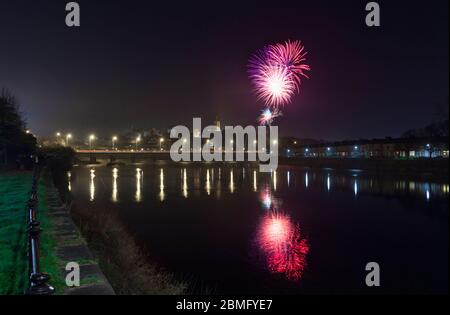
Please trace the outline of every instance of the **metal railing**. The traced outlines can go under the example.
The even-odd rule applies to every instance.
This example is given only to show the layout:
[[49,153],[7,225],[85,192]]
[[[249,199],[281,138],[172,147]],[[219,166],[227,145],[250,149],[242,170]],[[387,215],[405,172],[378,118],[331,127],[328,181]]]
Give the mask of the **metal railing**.
[[48,283],[51,280],[49,275],[41,272],[40,267],[40,234],[41,232],[40,223],[37,219],[38,205],[38,188],[41,170],[41,165],[37,159],[36,162],[33,173],[32,182],[32,186],[30,194],[30,198],[27,203],[28,215],[28,250],[29,272],[29,286],[25,293],[29,295],[49,295],[54,293],[55,289]]

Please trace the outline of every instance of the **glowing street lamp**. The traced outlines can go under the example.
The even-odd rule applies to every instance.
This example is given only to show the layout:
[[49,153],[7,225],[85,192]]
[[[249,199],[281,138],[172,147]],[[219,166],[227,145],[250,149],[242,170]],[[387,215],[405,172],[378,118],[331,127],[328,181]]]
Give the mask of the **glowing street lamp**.
[[57,144],[61,144],[61,139],[60,141],[61,133],[60,132],[56,132],[56,142]]
[[70,133],[66,135],[66,146],[69,146],[69,140],[72,139],[72,133],[71,135]]
[[95,135],[90,135],[89,138],[89,145],[91,151],[92,149],[92,143],[95,139]]
[[117,140],[118,139],[117,136],[113,136],[112,139],[112,150],[116,149],[115,148],[115,143]]
[[136,152],[138,149],[138,144],[141,140],[141,138],[139,135],[136,139]]
[[164,142],[164,138],[161,137],[159,141],[160,147],[160,151],[162,151],[162,143]]

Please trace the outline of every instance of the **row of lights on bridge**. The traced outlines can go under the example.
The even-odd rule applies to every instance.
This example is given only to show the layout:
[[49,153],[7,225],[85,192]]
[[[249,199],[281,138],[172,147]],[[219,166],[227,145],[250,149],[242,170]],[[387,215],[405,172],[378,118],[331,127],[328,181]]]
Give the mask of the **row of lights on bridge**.
[[[94,134],[90,134],[88,139],[89,141],[89,147],[92,148],[93,143],[96,139],[96,137]],[[66,145],[69,146],[69,140],[73,138],[72,134],[69,133],[65,135]],[[117,136],[113,136],[111,139],[112,143],[112,148],[115,149],[115,146],[118,140],[118,138]],[[135,138],[136,148],[137,150],[138,144],[142,141],[141,136],[139,136]],[[160,150],[162,144],[165,140],[164,138],[160,138],[159,142],[160,144]],[[56,135],[59,140],[62,136],[63,135],[59,132],[57,132]]]

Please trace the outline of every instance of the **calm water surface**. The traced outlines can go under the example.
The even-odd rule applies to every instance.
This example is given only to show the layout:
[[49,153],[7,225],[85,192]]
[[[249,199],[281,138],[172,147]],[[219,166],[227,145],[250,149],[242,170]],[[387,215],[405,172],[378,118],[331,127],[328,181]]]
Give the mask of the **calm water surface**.
[[[70,173],[70,189],[77,205],[94,209],[102,207],[118,211],[122,219],[148,249],[154,259],[171,271],[190,281],[198,293],[204,290],[215,293],[269,293],[274,294],[329,293],[448,293],[448,220],[449,184],[381,178],[358,171],[314,170],[282,167],[272,174],[259,173],[256,168],[233,165],[219,165],[160,164],[110,167],[104,166],[77,166]],[[367,288],[365,284],[365,265],[369,262],[378,262],[381,268],[381,288]]]

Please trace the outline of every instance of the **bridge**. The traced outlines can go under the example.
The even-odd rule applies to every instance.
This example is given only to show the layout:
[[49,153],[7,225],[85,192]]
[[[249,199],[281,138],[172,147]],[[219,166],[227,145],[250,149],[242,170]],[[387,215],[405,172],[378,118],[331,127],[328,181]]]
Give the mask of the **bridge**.
[[95,163],[99,160],[111,162],[112,163],[120,161],[129,161],[133,163],[144,160],[170,160],[170,151],[129,151],[107,150],[77,150],[75,156],[78,160],[83,161],[88,161],[91,163]]
[[[144,161],[153,161],[160,160],[171,161],[170,152],[166,150],[158,151],[136,151],[104,150],[76,150],[75,158],[80,161],[84,162],[88,162],[93,164],[102,161],[111,163],[120,162],[125,162],[125,161],[133,163]],[[245,155],[250,152],[245,151]],[[223,156],[223,162],[225,159]],[[256,154],[256,155],[258,159],[258,155]],[[225,152],[221,153],[224,154]]]

